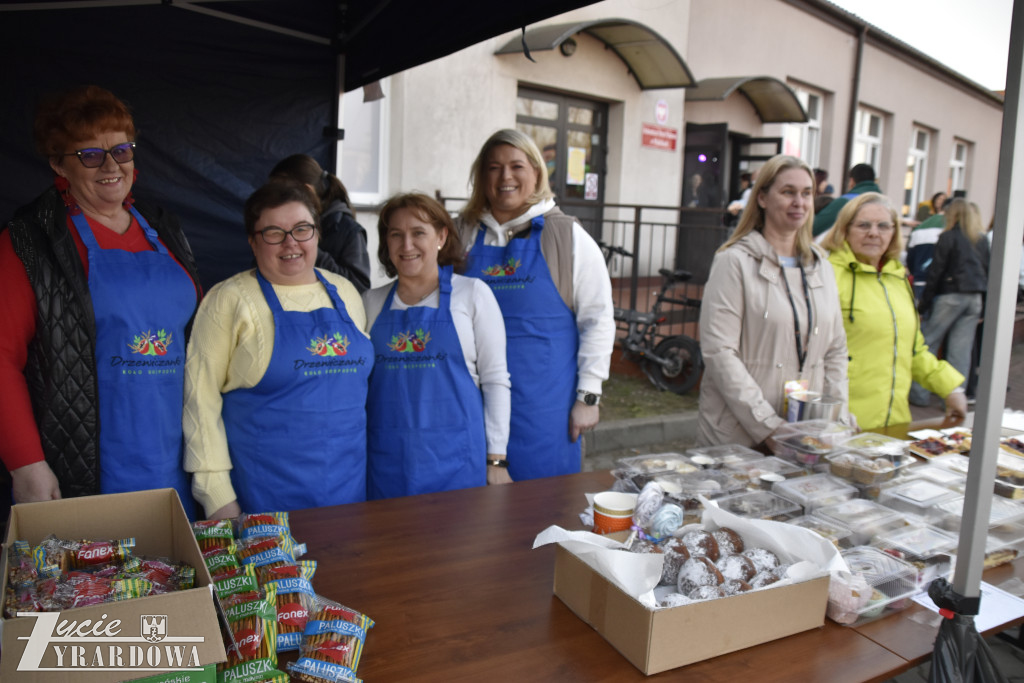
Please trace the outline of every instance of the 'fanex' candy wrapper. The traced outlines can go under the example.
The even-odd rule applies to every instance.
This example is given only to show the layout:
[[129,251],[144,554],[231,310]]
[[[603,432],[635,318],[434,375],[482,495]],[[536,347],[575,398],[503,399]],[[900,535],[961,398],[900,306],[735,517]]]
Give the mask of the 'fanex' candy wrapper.
[[[809,529],[779,522],[742,518],[718,508],[711,501],[705,501],[701,527],[709,531],[724,527],[732,528],[740,534],[748,546],[765,548],[775,553],[782,562],[791,565],[785,578],[772,586],[778,586],[801,582],[835,571],[848,571],[846,564],[833,544]],[[585,531],[571,531],[552,525],[537,535],[533,548],[557,542],[626,593],[651,609],[658,609],[659,597],[654,592],[662,576],[663,554],[628,552],[624,544],[610,537]],[[677,536],[699,526],[689,524],[674,532]],[[771,586],[760,590],[770,590]]]

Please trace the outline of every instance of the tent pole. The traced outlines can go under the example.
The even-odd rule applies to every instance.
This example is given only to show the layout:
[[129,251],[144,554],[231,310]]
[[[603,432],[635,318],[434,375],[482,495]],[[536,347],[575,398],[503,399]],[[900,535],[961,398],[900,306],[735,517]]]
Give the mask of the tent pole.
[[[982,360],[977,407],[973,427],[972,444],[957,562],[953,585],[955,592],[967,597],[979,597],[991,504],[1008,375],[1024,225],[1024,151],[1018,155],[1015,149],[1017,140],[1024,142],[1024,111],[1021,106],[1021,78],[1024,67],[1024,3],[1018,0],[1014,5],[1012,18],[996,197],[992,258],[990,264],[982,348]],[[1011,381],[1024,381],[1023,377]]]
[[330,145],[329,160],[333,173],[339,177],[342,176],[341,162],[342,158],[342,148],[344,136],[344,121],[342,99],[346,95],[344,94],[346,53],[342,52],[336,57],[336,85],[332,100],[332,117],[336,128],[340,132],[334,144]]

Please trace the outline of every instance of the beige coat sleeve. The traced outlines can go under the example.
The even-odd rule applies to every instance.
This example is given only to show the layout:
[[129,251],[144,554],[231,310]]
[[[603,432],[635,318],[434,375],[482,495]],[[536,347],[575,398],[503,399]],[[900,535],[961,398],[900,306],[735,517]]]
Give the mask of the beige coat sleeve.
[[[752,324],[751,316],[747,315],[747,280],[757,277],[756,272],[744,273],[743,260],[749,258],[735,249],[729,249],[715,256],[704,292],[700,318],[700,340],[705,366],[703,381],[712,383],[714,392],[720,396],[723,403],[722,412],[728,410],[756,443],[760,443],[784,422],[764,395],[761,388],[744,363],[744,337],[754,336],[743,328]],[[713,421],[721,416],[705,415]],[[702,401],[701,410],[706,410]]]

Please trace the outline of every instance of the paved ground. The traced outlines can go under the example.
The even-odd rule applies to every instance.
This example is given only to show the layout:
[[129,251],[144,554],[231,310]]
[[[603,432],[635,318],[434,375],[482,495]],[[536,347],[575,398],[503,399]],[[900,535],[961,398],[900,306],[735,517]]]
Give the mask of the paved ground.
[[[664,452],[682,452],[694,445],[697,413],[695,408],[659,416],[614,421],[600,424],[586,439],[583,468],[588,471],[611,469],[618,458],[631,455]],[[987,641],[1001,673],[1012,683],[1024,683],[1024,651],[994,636]],[[1024,410],[1024,343],[1013,347],[1007,382],[1006,407],[1016,410]],[[930,407],[911,407],[914,421],[943,417],[944,412],[943,402],[934,396]],[[924,664],[886,683],[921,683],[929,680],[930,664]],[[1007,633],[1016,637],[1020,629],[1012,629]]]

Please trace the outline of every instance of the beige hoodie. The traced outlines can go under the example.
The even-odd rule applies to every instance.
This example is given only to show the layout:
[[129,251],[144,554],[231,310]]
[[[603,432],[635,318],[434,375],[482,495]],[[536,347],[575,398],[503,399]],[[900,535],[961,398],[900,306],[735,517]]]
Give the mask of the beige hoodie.
[[[806,344],[807,355],[802,375],[799,370],[793,311],[779,258],[760,232],[752,232],[714,258],[704,292],[700,320],[700,340],[705,366],[701,387],[697,443],[701,445],[734,444],[753,446],[761,443],[783,423],[784,382],[802,377],[810,382],[808,389],[847,400],[847,348],[835,280],[831,265],[816,248],[814,263],[805,269],[814,322],[808,338],[806,301],[798,270],[792,268],[789,288],[800,319],[801,336]],[[842,421],[850,421],[844,404]]]

